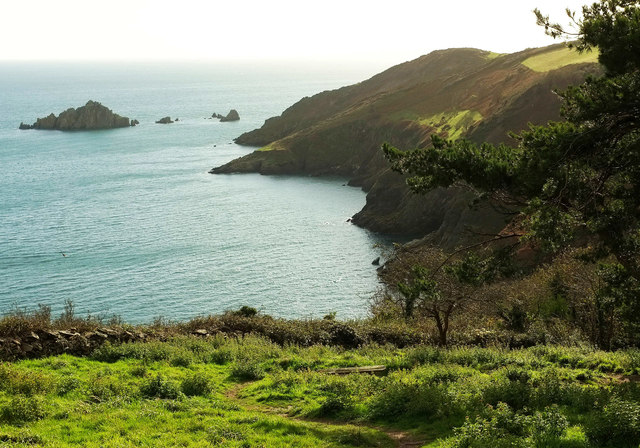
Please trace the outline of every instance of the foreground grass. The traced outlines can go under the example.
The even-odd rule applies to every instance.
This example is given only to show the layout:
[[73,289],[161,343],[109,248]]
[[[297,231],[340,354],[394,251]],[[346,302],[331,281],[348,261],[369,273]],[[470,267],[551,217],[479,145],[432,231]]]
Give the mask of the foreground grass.
[[[228,338],[219,336],[202,339],[179,337],[166,342],[137,343],[118,346],[105,345],[88,358],[65,356],[0,364],[0,446],[98,447],[305,446],[395,446],[388,433],[404,430],[426,446],[453,447],[638,447],[640,443],[640,388],[632,381],[640,371],[640,353],[633,351],[608,353],[579,348],[547,347],[513,350],[494,348],[454,348],[446,350],[425,346],[404,349],[372,345],[350,350],[318,345],[304,348],[294,345],[282,347],[260,337]],[[326,368],[384,364],[390,372],[382,377],[355,374],[339,377],[321,371]]]

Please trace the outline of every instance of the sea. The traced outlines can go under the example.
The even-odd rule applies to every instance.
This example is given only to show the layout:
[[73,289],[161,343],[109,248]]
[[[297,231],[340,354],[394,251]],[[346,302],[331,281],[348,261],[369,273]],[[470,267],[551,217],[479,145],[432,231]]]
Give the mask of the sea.
[[[389,239],[354,226],[347,220],[365,204],[365,195],[360,189],[346,186],[347,179],[297,176],[211,175],[208,170],[257,149],[234,144],[234,138],[259,126],[303,97],[362,81],[375,73],[376,68],[325,64],[153,62],[140,63],[0,62],[0,316],[18,310],[33,311],[41,305],[50,306],[55,317],[70,300],[78,316],[90,315],[107,319],[115,315],[129,323],[148,323],[158,318],[177,321],[249,306],[274,317],[317,318],[333,312],[342,320],[367,316],[370,298],[379,286],[373,261],[388,249]],[[85,104],[89,100],[98,101],[120,115],[141,121],[137,127],[110,130],[68,132],[18,129],[19,124]],[[226,115],[233,108],[239,112],[241,121],[224,123],[210,118],[213,113]],[[154,123],[165,115],[180,120],[170,124]]]

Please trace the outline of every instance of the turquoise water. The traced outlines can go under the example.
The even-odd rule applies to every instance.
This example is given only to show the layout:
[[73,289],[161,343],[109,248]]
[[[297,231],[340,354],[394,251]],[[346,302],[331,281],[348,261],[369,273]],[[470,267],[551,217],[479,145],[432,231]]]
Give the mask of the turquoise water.
[[[115,314],[130,322],[148,322],[159,316],[178,320],[250,305],[278,317],[318,317],[335,310],[340,318],[358,317],[367,313],[367,301],[377,284],[372,260],[379,255],[381,238],[345,222],[365,204],[364,192],[343,185],[345,179],[244,175],[209,175],[207,170],[253,150],[232,144],[233,138],[258,126],[302,97],[365,79],[366,70],[332,71],[319,67],[296,71],[277,66],[216,66],[168,64],[114,65],[24,64],[0,64],[0,315],[16,307],[31,309],[46,303],[58,314],[67,300],[72,300],[78,312],[107,316]],[[101,102],[116,112],[142,122],[135,128],[88,132],[18,131],[18,124],[86,103],[89,98]],[[241,114],[240,122],[226,123],[203,119],[215,112],[225,114],[233,107]],[[167,114],[181,121],[165,126],[153,122]]]

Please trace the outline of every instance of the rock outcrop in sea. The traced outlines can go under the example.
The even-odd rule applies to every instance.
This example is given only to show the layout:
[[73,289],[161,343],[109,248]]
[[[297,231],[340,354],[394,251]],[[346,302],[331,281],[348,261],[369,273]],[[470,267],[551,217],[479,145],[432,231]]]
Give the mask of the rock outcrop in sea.
[[[89,100],[86,105],[77,108],[70,108],[62,112],[57,116],[52,113],[46,117],[37,119],[32,125],[21,123],[18,129],[24,129],[61,130],[65,131],[76,130],[92,130],[109,129],[127,127],[135,125],[131,123],[129,118],[116,114],[110,109],[95,101]],[[134,123],[138,123],[136,119]]]
[[241,119],[236,109],[231,109],[229,113],[224,117],[220,117],[220,121],[223,122],[237,121]]
[[174,123],[174,121],[168,116],[166,116],[155,122],[155,123],[160,124],[167,124]]

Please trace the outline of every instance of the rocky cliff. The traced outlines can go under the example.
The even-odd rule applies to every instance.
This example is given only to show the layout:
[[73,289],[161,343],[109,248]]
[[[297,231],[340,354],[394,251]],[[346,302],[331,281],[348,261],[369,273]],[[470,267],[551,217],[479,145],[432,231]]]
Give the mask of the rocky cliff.
[[57,116],[52,113],[48,116],[43,118],[38,118],[34,124],[30,125],[21,123],[19,129],[66,130],[90,130],[107,129],[127,127],[137,124],[137,120],[132,124],[129,118],[120,116],[98,102],[89,100],[84,107],[70,108],[62,112]]
[[499,229],[504,222],[488,203],[472,210],[468,207],[469,195],[456,189],[434,191],[424,196],[415,196],[408,191],[401,176],[390,172],[379,148],[386,141],[397,147],[410,149],[430,145],[430,134],[437,133],[449,139],[464,137],[477,141],[501,142],[509,140],[508,131],[525,129],[529,123],[542,123],[559,118],[559,100],[554,90],[582,82],[586,75],[599,70],[595,55],[578,55],[559,45],[503,55],[472,49],[453,49],[438,51],[392,68],[358,84],[304,98],[283,112],[281,116],[268,119],[261,128],[242,135],[235,140],[239,144],[262,147],[251,154],[214,169],[212,173],[258,172],[265,174],[341,175],[350,178],[350,185],[360,186],[368,193],[366,206],[353,219],[354,223],[378,232],[411,235],[431,234],[438,243],[447,246],[456,245],[473,226],[482,231]]

